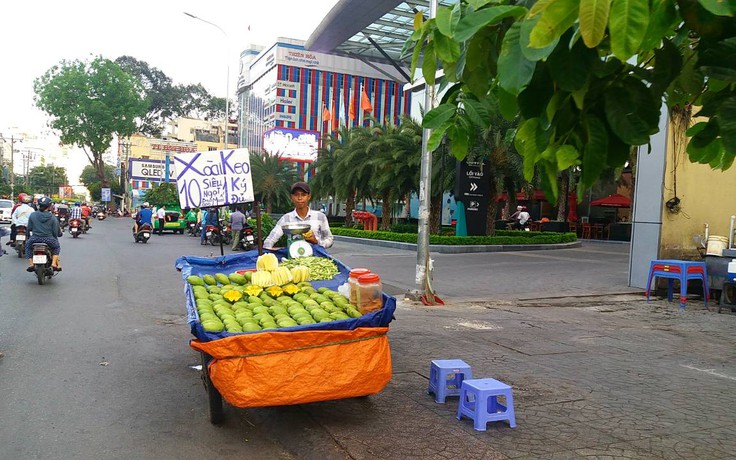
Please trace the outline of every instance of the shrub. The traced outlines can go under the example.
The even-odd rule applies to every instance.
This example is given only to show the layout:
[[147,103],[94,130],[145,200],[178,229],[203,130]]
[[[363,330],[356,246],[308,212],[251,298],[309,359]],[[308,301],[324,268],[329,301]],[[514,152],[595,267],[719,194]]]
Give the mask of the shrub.
[[[576,241],[578,236],[574,233],[533,232],[515,231],[497,231],[495,236],[471,236],[465,237],[438,235],[430,235],[430,244],[441,245],[498,245],[521,244],[548,244],[567,243]],[[334,228],[332,234],[343,236],[410,243],[417,243],[418,235],[414,233],[400,233],[381,231],[369,231],[347,228]]]

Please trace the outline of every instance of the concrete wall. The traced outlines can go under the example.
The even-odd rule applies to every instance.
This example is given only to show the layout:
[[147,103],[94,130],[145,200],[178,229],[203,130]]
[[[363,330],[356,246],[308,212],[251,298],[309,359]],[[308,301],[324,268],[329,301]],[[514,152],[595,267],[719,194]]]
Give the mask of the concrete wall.
[[[675,140],[678,133],[678,121],[673,120],[669,131],[664,178],[660,258],[687,259],[701,259],[696,249],[697,243],[693,237],[704,234],[704,224],[708,222],[710,235],[728,236],[731,215],[736,215],[736,165],[726,171],[714,170],[707,165],[691,163],[685,150],[685,141]],[[675,196],[675,190],[680,202],[678,212],[669,211],[665,203]]]

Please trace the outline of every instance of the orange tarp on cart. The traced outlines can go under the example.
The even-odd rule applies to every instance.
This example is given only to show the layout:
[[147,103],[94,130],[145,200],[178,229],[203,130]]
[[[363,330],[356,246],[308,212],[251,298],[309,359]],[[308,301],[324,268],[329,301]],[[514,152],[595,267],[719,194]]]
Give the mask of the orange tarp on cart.
[[391,358],[387,332],[389,327],[370,327],[351,330],[322,330],[283,332],[266,332],[234,336],[207,342],[191,340],[190,347],[214,357],[208,367],[210,379],[215,387],[229,404],[238,407],[260,407],[299,404],[369,395],[381,391],[388,383],[391,377]]

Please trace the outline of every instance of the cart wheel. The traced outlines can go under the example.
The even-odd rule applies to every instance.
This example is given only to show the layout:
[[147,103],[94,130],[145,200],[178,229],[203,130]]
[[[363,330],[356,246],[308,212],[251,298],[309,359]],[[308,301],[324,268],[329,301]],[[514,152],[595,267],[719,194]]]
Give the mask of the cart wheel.
[[202,359],[202,376],[208,397],[210,421],[213,425],[218,425],[223,422],[224,416],[222,397],[218,390],[212,384],[209,378],[208,365],[211,360],[211,356],[201,353]]

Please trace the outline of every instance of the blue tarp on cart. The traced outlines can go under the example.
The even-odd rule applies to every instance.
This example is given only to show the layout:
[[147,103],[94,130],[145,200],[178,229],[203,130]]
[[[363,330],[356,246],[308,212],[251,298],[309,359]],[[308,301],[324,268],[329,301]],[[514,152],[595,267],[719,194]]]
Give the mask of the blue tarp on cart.
[[[258,256],[257,249],[246,252],[217,257],[206,257],[184,256],[177,259],[175,263],[176,270],[180,270],[184,280],[187,314],[192,333],[198,339],[204,342],[232,336],[247,334],[254,334],[259,332],[229,333],[225,331],[219,332],[210,332],[203,329],[199,319],[192,290],[186,278],[191,275],[200,276],[219,273],[229,274],[238,270],[255,269]],[[276,329],[270,332],[287,332],[305,330],[351,330],[361,327],[385,327],[392,321],[396,306],[396,301],[394,297],[383,294],[383,307],[379,310],[366,314],[361,317],[307,325]],[[315,288],[326,287],[333,290],[337,290],[339,286],[347,282],[350,268],[331,256],[322,248],[318,246],[313,247],[314,256],[328,258],[334,261],[339,271],[333,279],[329,280],[310,281]],[[281,260],[287,257],[287,253],[284,249],[273,251],[264,251],[273,253]]]

